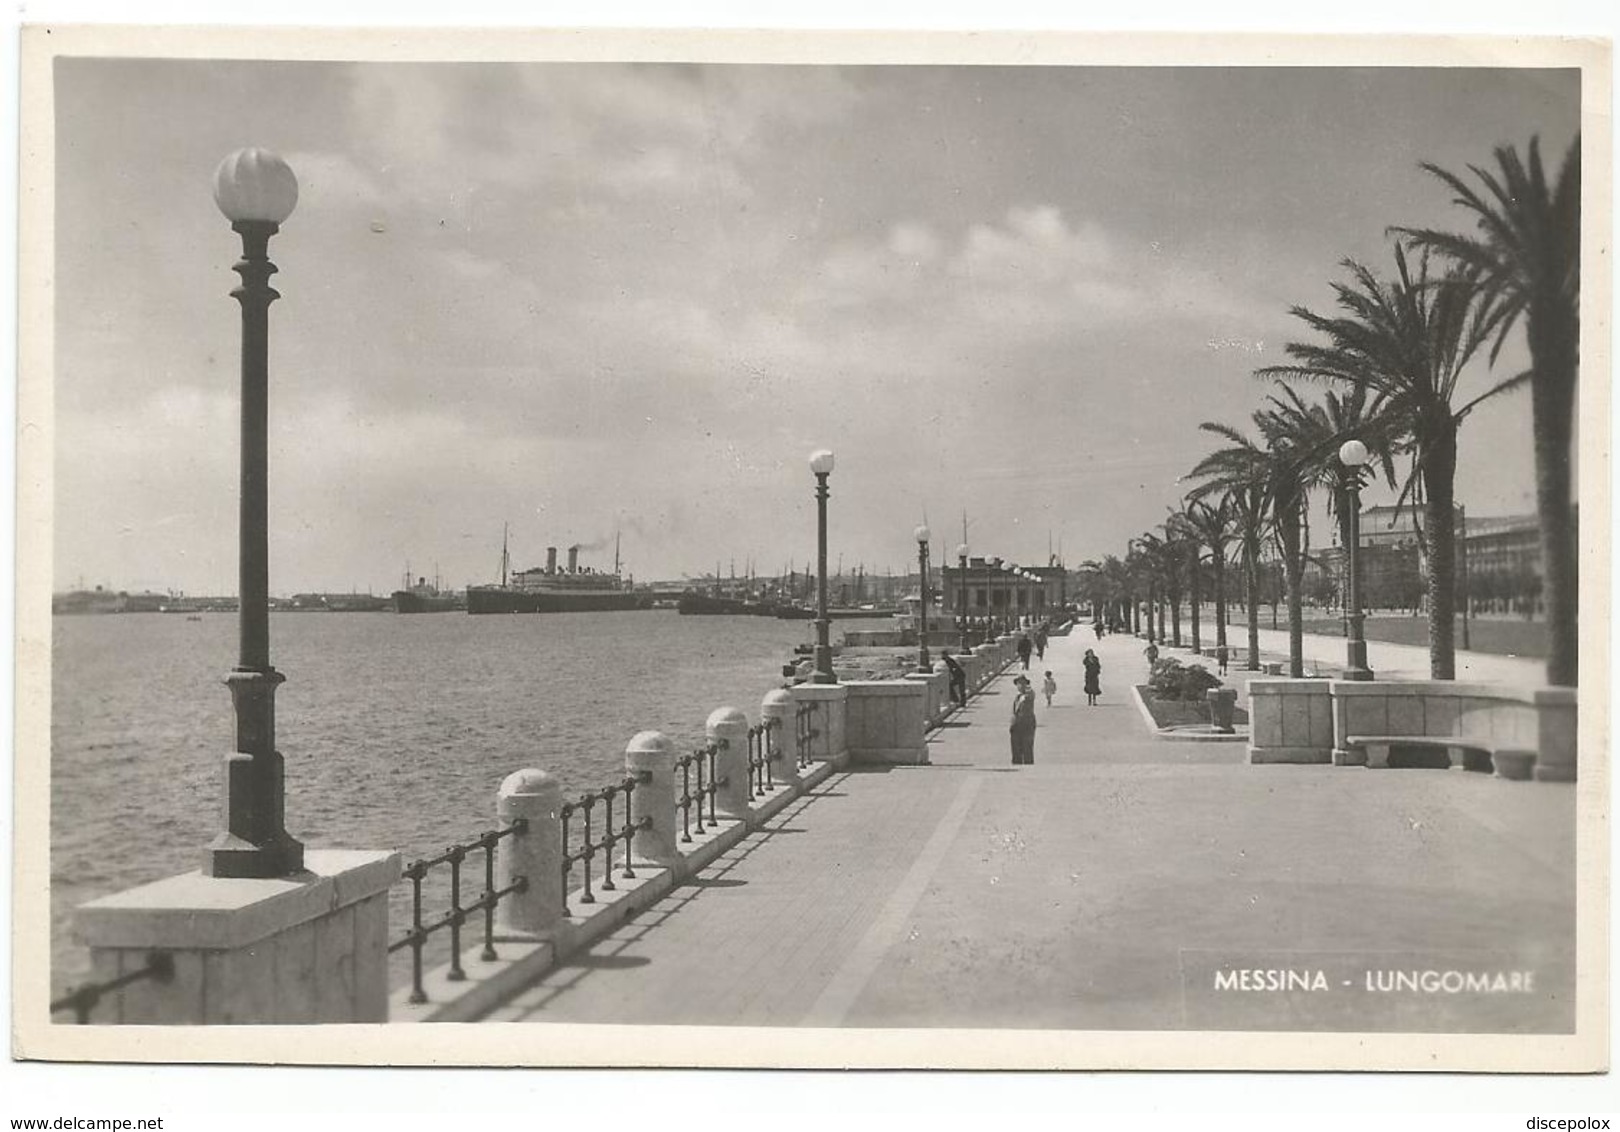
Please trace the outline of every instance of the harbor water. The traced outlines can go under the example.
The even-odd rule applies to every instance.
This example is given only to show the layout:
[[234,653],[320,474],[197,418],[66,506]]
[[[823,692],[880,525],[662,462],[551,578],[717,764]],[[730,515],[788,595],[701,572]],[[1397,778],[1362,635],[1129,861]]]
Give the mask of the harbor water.
[[[398,849],[409,862],[493,828],[497,786],[512,770],[536,766],[558,775],[568,796],[614,782],[622,774],[624,746],[639,729],[662,729],[684,750],[702,742],[705,718],[718,705],[736,705],[757,722],[761,697],[781,684],[780,667],[812,630],[808,623],[747,616],[682,617],[670,610],[504,616],[287,613],[271,616],[272,662],[288,677],[277,696],[277,741],[286,761],[287,829],[311,848]],[[235,737],[230,697],[222,681],[236,659],[237,621],[235,614],[53,617],[51,843],[52,987],[58,991],[87,974],[88,955],[71,934],[72,910],[84,901],[198,867],[220,826],[222,763]],[[390,933],[396,939],[409,924],[409,885],[401,883],[392,893]],[[481,854],[477,880],[463,889],[465,902],[481,893]]]

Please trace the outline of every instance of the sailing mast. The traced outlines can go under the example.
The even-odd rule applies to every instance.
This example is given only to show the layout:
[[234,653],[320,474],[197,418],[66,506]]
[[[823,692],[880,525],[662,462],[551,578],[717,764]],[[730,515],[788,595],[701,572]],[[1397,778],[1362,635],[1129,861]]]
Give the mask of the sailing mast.
[[615,539],[615,559],[614,572],[615,576],[619,576],[621,570],[620,547],[620,533],[616,528]]
[[509,524],[503,522],[503,545],[501,559],[501,588],[506,588],[508,584],[509,561],[508,546]]

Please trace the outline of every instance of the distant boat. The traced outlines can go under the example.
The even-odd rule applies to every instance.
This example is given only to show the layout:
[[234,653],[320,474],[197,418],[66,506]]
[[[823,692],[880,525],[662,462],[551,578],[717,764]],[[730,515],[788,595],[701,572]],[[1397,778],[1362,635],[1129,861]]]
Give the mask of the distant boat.
[[466,604],[469,614],[616,611],[651,608],[650,593],[639,592],[620,575],[616,542],[615,569],[611,574],[580,567],[578,561],[579,545],[569,547],[567,569],[558,568],[556,547],[547,547],[547,565],[510,573],[507,543],[504,533],[501,567],[502,581],[499,585],[472,586],[467,589]]
[[54,594],[52,598],[52,612],[57,615],[70,614],[101,614],[126,612],[128,604],[128,593],[108,591],[99,586],[92,590],[77,590],[66,593]]
[[693,592],[682,595],[677,602],[677,611],[683,615],[749,615],[755,612],[747,601],[740,597]]
[[147,591],[134,593],[123,591],[113,592],[98,586],[93,590],[78,590],[52,595],[52,614],[86,614],[143,613],[164,611],[171,598],[167,595]]
[[349,593],[311,593],[295,594],[290,602],[278,607],[291,612],[379,612],[391,608],[391,598],[371,594]]
[[828,611],[829,620],[846,619],[868,619],[889,618],[900,615],[901,610],[890,608],[883,608],[869,605],[858,607],[831,607]]
[[419,577],[415,585],[410,585],[408,572],[406,578],[407,588],[395,591],[390,598],[397,613],[422,613],[449,612],[465,608],[465,599],[458,594],[442,591],[436,582],[431,584],[423,577]]
[[690,591],[680,596],[676,605],[678,612],[688,615],[735,615],[790,618],[796,616],[791,605],[758,593],[734,591],[729,593]]

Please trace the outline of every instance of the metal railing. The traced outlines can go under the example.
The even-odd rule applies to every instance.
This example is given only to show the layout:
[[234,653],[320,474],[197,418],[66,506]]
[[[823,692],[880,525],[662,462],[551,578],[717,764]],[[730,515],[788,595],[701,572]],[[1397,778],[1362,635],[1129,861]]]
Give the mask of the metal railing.
[[812,761],[813,743],[820,733],[814,728],[814,715],[817,704],[812,703],[800,703],[796,709],[796,751],[797,765],[801,771],[809,768]]
[[682,815],[682,842],[690,842],[694,817],[697,832],[701,834],[705,831],[704,804],[706,799],[710,810],[708,824],[711,828],[718,825],[715,807],[715,796],[717,792],[717,761],[721,743],[711,742],[676,760],[675,769],[681,773],[681,792],[676,804]]
[[61,998],[50,1003],[49,1009],[52,1014],[71,1009],[75,1012],[75,1024],[86,1024],[90,1022],[90,1015],[103,997],[141,980],[150,979],[159,983],[167,983],[173,978],[175,969],[173,955],[167,952],[155,951],[149,953],[144,966],[111,979],[72,988]]
[[[505,889],[495,890],[494,869],[496,847],[501,840],[526,834],[528,819],[518,818],[504,828],[486,832],[473,841],[453,846],[437,856],[412,862],[403,872],[403,878],[412,883],[412,928],[388,947],[389,954],[409,946],[412,950],[412,991],[408,1001],[414,1004],[425,1003],[427,998],[423,983],[423,948],[430,935],[446,927],[450,928],[450,968],[446,977],[451,981],[464,981],[467,975],[461,964],[461,928],[469,914],[484,911],[484,946],[480,958],[490,962],[498,957],[494,948],[494,910],[502,897],[527,890],[527,877],[518,876]],[[422,885],[428,871],[444,863],[450,866],[450,912],[429,924],[423,924]],[[481,849],[484,853],[484,892],[479,899],[464,907],[461,902],[461,867],[468,854]]]
[[774,772],[772,764],[781,759],[782,755],[774,736],[780,725],[780,719],[770,718],[748,729],[749,800],[752,800],[774,790]]
[[[562,850],[562,870],[563,916],[569,916],[567,897],[572,866],[577,863],[581,866],[583,882],[580,900],[582,904],[596,903],[592,878],[592,866],[598,851],[604,855],[601,886],[604,891],[615,891],[612,857],[614,846],[624,844],[622,879],[635,879],[632,858],[634,833],[652,827],[652,817],[644,816],[638,820],[632,818],[632,799],[636,785],[651,782],[651,771],[640,771],[602,789],[581,795],[576,801],[564,803],[559,812]],[[582,817],[579,848],[570,848],[570,822],[575,813]],[[593,814],[599,802],[605,809],[600,840],[593,839]],[[615,825],[615,800],[623,798],[623,823]]]

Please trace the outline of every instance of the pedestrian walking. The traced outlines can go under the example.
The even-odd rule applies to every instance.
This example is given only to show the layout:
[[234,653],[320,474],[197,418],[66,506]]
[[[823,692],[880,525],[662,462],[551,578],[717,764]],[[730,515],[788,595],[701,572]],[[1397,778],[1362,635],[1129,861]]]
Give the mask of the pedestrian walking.
[[1149,663],[1150,668],[1156,663],[1159,657],[1159,650],[1156,643],[1150,641],[1144,650],[1144,654]]
[[1037,659],[1044,659],[1044,654],[1047,643],[1047,635],[1044,628],[1036,628],[1034,635],[1034,646]]
[[1228,646],[1222,645],[1217,647],[1217,655],[1219,674],[1226,675],[1228,667],[1228,655],[1229,651]]
[[1016,644],[1016,648],[1022,667],[1026,672],[1029,668],[1029,663],[1032,650],[1032,644],[1027,634],[1021,634]]
[[1052,706],[1053,698],[1057,690],[1057,685],[1051,670],[1046,670],[1044,678],[1042,688],[1045,698],[1046,706],[1050,708]]
[[1034,761],[1033,752],[1034,736],[1037,725],[1034,695],[1029,677],[1020,674],[1014,678],[1016,693],[1013,703],[1009,729],[1012,760],[1013,765],[1032,765]]
[[1101,693],[1100,684],[1100,675],[1101,665],[1100,660],[1092,649],[1087,649],[1083,659],[1085,678],[1084,688],[1087,698],[1088,705],[1094,706]]

